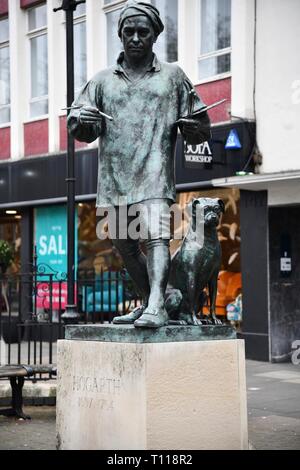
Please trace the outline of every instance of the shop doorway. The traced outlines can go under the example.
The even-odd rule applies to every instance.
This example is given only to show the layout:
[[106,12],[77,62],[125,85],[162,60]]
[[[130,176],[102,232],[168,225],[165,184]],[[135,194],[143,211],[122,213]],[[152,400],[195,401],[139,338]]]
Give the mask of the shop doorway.
[[270,328],[271,350],[271,360],[274,362],[290,362],[295,342],[300,340],[300,301],[299,297],[300,275],[300,206],[283,206],[269,208],[269,276],[270,282],[269,286],[270,296]]

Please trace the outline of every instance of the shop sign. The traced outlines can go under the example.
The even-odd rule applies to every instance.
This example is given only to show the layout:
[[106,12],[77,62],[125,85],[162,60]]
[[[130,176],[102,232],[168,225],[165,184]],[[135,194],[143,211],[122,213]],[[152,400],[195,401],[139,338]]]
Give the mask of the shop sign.
[[226,150],[237,150],[242,148],[242,147],[237,130],[236,129],[232,129],[229,134],[225,147]]
[[291,275],[292,271],[292,263],[291,242],[291,235],[288,233],[282,233],[280,237],[280,268],[281,276],[284,277],[288,277]]
[[[66,278],[67,268],[67,209],[64,204],[63,206],[51,206],[35,208],[35,242],[37,254],[37,262],[40,272],[53,275],[52,292],[50,293],[49,280],[49,276],[38,276],[38,283],[37,308],[50,308],[50,294],[52,299],[52,309],[64,308],[67,303],[67,283],[62,281]],[[75,273],[77,266],[77,213],[76,211],[75,236]]]
[[292,271],[291,258],[290,258],[285,257],[280,259],[280,270],[283,272],[290,272]]
[[[47,309],[51,308],[51,298],[52,300],[52,309],[55,310],[64,309],[67,304],[67,294],[68,296],[67,287],[67,282],[52,282],[52,290],[50,293],[50,287],[49,282],[38,282],[37,290],[36,303],[37,308],[43,308]],[[76,298],[76,291],[75,296]]]
[[200,164],[213,164],[213,157],[211,148],[209,142],[205,142],[197,145],[185,145],[185,158],[186,166],[197,166]]

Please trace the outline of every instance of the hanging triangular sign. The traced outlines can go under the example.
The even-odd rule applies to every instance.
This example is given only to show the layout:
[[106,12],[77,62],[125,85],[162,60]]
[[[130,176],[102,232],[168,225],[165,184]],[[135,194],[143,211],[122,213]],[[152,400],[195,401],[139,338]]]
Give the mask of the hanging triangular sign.
[[234,129],[232,129],[229,134],[225,147],[226,150],[241,149],[242,147],[237,131]]

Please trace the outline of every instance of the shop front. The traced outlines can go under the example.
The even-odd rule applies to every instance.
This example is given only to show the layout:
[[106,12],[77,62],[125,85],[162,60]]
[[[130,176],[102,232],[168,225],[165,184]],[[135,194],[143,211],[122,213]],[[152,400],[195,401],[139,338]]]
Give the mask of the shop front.
[[300,195],[299,191],[300,175],[298,171],[291,171],[284,174],[278,173],[219,179],[213,183],[224,189],[233,187],[240,191],[241,249],[243,293],[243,321],[240,336],[245,340],[247,357],[254,359],[276,362],[289,362],[298,361],[300,340],[300,310],[299,295],[300,273],[299,263],[300,251],[299,247],[300,219]]

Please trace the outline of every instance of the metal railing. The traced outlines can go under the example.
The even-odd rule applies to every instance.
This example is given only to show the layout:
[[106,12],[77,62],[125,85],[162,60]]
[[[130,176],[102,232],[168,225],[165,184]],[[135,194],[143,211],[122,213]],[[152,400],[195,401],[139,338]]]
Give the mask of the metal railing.
[[[49,272],[48,266],[35,264],[31,272],[12,276],[0,275],[0,365],[21,364],[56,364],[56,349],[57,339],[64,339],[64,324],[61,318],[67,301],[67,276],[54,272]],[[116,272],[111,270],[98,272],[86,271],[77,271],[75,290],[76,303],[80,317],[80,323],[111,323],[115,316],[125,314],[132,308],[138,305],[139,300],[134,293],[132,282],[125,271]]]

